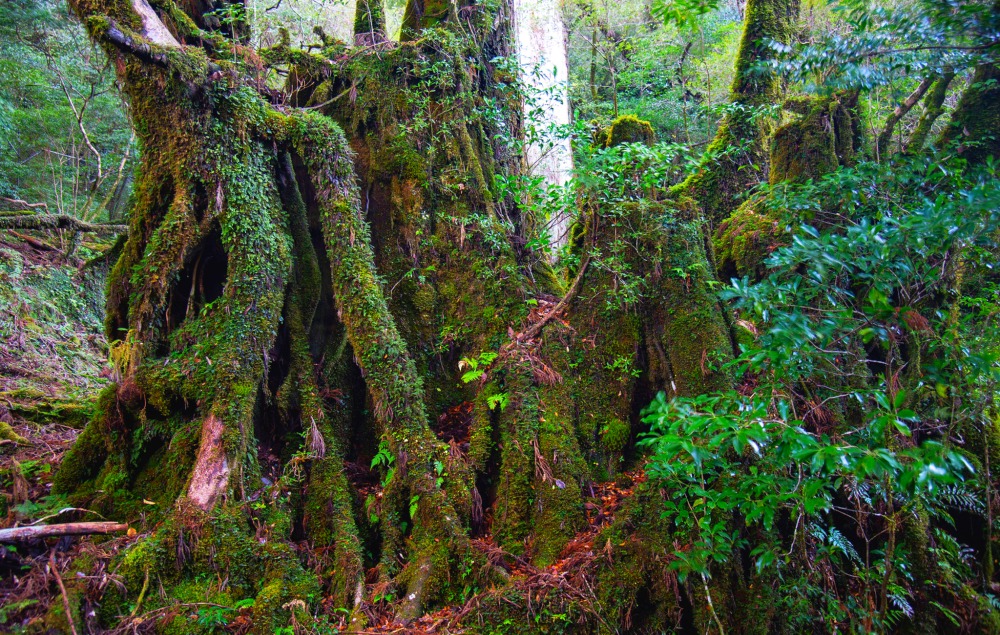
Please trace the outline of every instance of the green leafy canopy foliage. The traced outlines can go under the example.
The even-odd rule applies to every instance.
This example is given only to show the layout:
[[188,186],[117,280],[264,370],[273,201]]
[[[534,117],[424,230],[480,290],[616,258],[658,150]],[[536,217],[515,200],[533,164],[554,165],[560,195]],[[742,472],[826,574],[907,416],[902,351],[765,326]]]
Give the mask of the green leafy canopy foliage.
[[999,42],[1000,16],[993,2],[978,1],[926,0],[879,5],[859,0],[842,0],[831,6],[834,16],[841,24],[840,28],[821,34],[806,44],[793,47],[772,42],[771,47],[784,54],[772,64],[794,80],[805,82],[808,87],[824,90],[861,88],[867,90],[907,77],[938,75],[987,63],[996,63]]

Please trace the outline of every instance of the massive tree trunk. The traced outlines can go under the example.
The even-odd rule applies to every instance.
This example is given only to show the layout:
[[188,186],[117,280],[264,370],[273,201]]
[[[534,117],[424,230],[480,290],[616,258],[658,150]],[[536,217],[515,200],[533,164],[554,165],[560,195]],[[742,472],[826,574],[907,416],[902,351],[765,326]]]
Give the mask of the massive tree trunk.
[[[546,253],[527,248],[534,221],[493,189],[493,174],[522,170],[522,161],[504,140],[522,131],[522,97],[496,60],[511,55],[511,5],[409,2],[400,46],[365,46],[334,66],[327,57],[279,46],[256,55],[214,27],[196,7],[161,0],[73,0],[73,6],[114,62],[143,149],[128,240],[109,282],[107,329],[118,381],[101,396],[99,411],[64,462],[54,488],[116,519],[149,518],[151,531],[127,551],[118,570],[124,585],[108,587],[99,618],[115,623],[141,595],[148,610],[175,598],[203,598],[224,592],[205,580],[225,579],[230,600],[254,596],[254,631],[271,632],[322,594],[361,627],[366,609],[395,593],[394,612],[402,622],[506,574],[480,535],[527,563],[551,564],[585,519],[583,492],[616,475],[640,431],[637,412],[656,391],[690,396],[729,387],[733,380],[721,367],[734,353],[728,318],[715,297],[701,214],[721,215],[739,184],[707,181],[711,170],[744,180],[738,166],[760,159],[766,133],[758,120],[733,115],[719,138],[752,131],[749,154],[712,159],[669,203],[636,202],[605,209],[584,201],[577,217],[579,266],[568,281],[554,276]],[[663,614],[679,606],[652,569],[671,538],[657,523],[656,492],[643,490],[627,520],[650,534],[642,550],[631,547],[604,574],[629,580],[609,601],[609,614],[627,622],[630,606],[645,593]],[[743,76],[763,35],[786,37],[793,7],[783,0],[751,0],[735,94],[759,106],[779,94],[775,79],[756,85]],[[261,63],[287,66],[295,80],[291,102],[259,80]],[[359,7],[358,33],[377,33],[378,2]],[[166,595],[143,594],[144,581],[156,579]],[[707,597],[690,596],[702,615]],[[297,543],[311,556],[303,561],[291,546]],[[190,616],[172,614],[178,630]]]

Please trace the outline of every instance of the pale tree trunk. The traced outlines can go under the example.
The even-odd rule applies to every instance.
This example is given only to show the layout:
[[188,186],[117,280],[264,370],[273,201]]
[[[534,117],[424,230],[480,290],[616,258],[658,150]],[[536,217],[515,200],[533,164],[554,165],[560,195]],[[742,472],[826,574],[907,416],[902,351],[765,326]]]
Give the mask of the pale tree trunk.
[[[561,4],[558,0],[514,0],[517,54],[524,80],[530,93],[525,104],[525,127],[535,133],[525,155],[532,174],[544,177],[547,183],[562,186],[570,180],[573,167],[572,153],[567,131],[571,118],[568,90],[568,67],[565,28],[562,17]],[[557,249],[566,244],[573,219],[572,210],[562,210],[549,220],[548,233],[553,248]]]

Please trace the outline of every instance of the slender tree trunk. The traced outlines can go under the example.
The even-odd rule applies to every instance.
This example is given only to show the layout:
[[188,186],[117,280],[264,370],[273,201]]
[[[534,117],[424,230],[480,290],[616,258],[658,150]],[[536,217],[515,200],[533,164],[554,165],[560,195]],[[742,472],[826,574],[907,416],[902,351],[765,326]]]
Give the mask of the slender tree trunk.
[[877,157],[881,158],[887,155],[889,148],[889,144],[897,125],[902,118],[906,116],[925,94],[935,81],[934,77],[928,77],[923,79],[914,91],[898,106],[893,111],[888,118],[881,132],[878,136],[876,142]]
[[370,46],[387,40],[385,11],[384,0],[357,0],[355,12],[354,29],[355,43],[359,46]]
[[717,225],[728,217],[754,185],[766,179],[766,169],[769,151],[768,143],[778,118],[765,110],[782,102],[783,84],[777,74],[755,72],[755,66],[774,56],[767,40],[787,44],[791,42],[797,26],[799,11],[799,0],[748,0],[743,32],[735,64],[735,76],[730,91],[733,110],[723,121],[714,139],[707,149],[701,167],[686,180],[674,188],[674,195],[691,197],[696,201],[711,224]]
[[916,126],[904,146],[904,153],[915,153],[923,149],[935,123],[944,111],[944,103],[949,87],[955,76],[954,72],[948,71],[936,79],[932,88],[926,96],[921,115]]

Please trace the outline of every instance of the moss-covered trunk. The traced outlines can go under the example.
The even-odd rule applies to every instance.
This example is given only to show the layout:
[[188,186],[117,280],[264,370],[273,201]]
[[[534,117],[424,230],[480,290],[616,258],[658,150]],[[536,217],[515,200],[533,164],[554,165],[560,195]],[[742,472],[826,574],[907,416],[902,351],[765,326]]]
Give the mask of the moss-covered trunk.
[[[355,627],[393,596],[392,611],[403,622],[506,575],[470,536],[489,538],[510,555],[549,565],[586,522],[584,497],[642,459],[634,452],[639,410],[657,390],[690,396],[727,387],[733,380],[723,368],[734,352],[728,319],[712,291],[714,281],[698,201],[679,194],[670,202],[627,202],[608,210],[584,201],[578,214],[578,266],[566,280],[552,272],[546,252],[529,248],[533,221],[494,187],[494,175],[516,173],[522,163],[503,140],[520,134],[522,97],[499,59],[510,55],[509,6],[477,5],[459,13],[457,3],[410,3],[403,45],[360,48],[338,66],[327,63],[343,49],[311,54],[281,44],[258,57],[169,0],[75,0],[74,7],[110,55],[129,99],[143,149],[129,238],[109,284],[107,328],[118,375],[58,475],[55,489],[113,518],[147,519],[146,532],[120,559],[121,585],[108,590],[99,613],[106,624],[177,601],[226,604],[254,597],[253,630],[267,633],[319,606],[344,610]],[[311,110],[282,106],[255,71],[261,61],[285,67],[294,81],[293,103]],[[198,630],[190,612],[166,613],[176,630]],[[359,15],[374,25],[381,3],[359,5]],[[155,578],[164,594],[141,592]],[[672,602],[657,583],[651,597]]]

